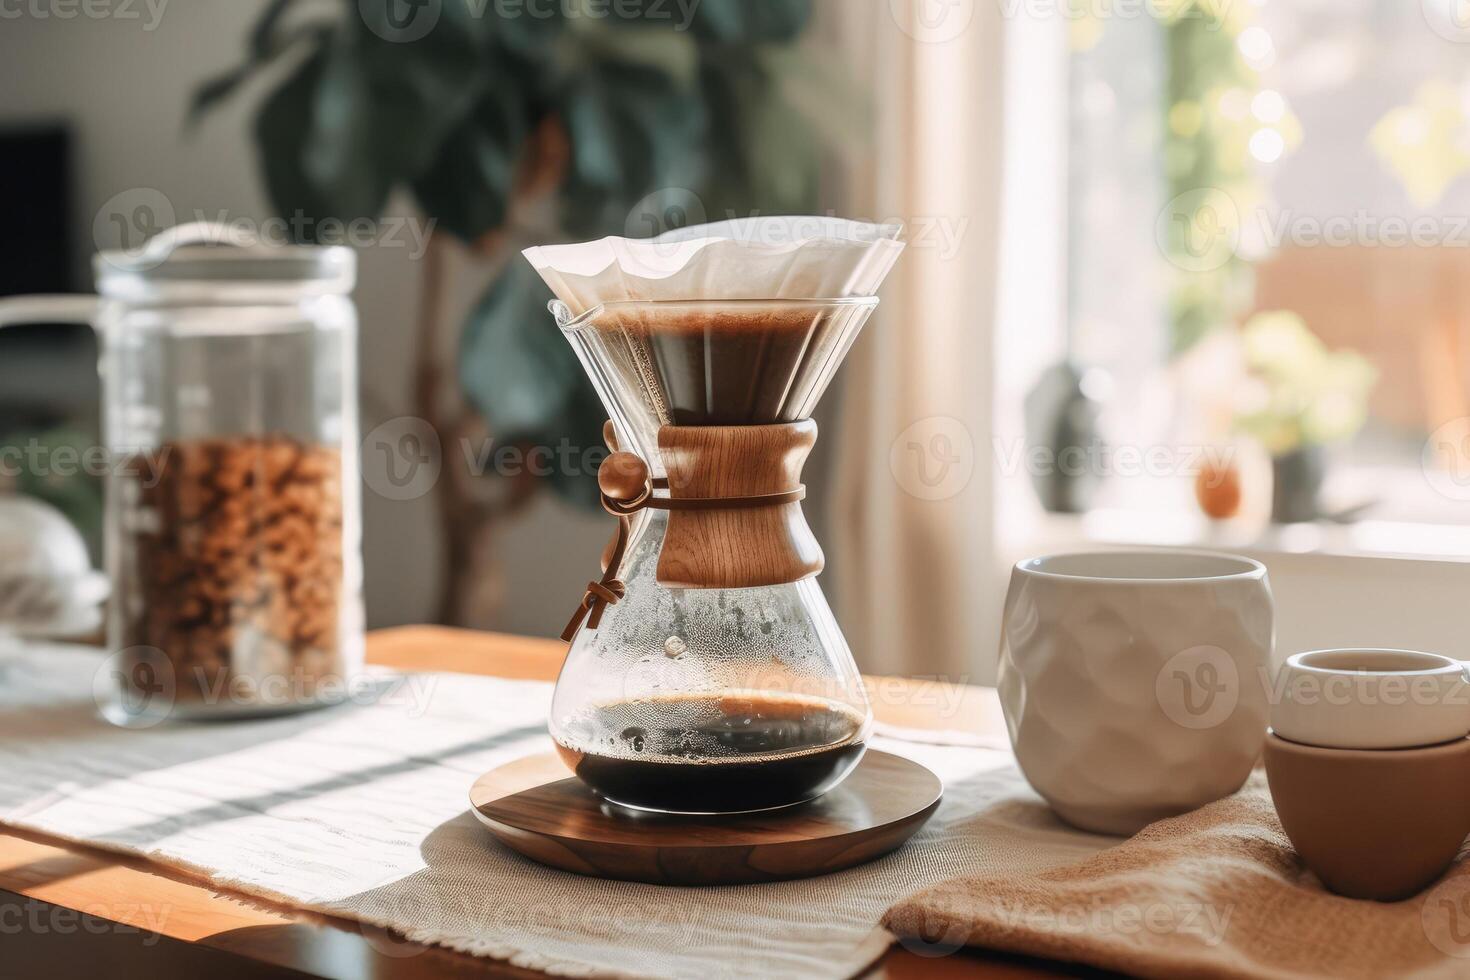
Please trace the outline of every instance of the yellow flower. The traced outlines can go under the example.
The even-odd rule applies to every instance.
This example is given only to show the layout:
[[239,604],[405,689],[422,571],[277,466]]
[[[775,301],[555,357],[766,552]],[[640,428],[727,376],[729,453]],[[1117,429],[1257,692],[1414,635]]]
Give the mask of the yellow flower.
[[1315,444],[1348,439],[1360,429],[1367,417],[1367,397],[1377,379],[1377,371],[1362,355],[1350,350],[1329,351],[1297,314],[1289,311],[1269,311],[1254,315],[1240,331],[1247,368],[1265,385],[1249,402],[1242,403],[1241,427],[1257,436],[1273,456],[1289,452],[1304,444]]
[[1444,81],[1429,81],[1418,87],[1411,104],[1390,109],[1370,131],[1369,143],[1388,168],[1402,183],[1411,200],[1419,207],[1428,207],[1438,202],[1451,182],[1470,169],[1470,156],[1466,144],[1470,129],[1461,101],[1455,88]]

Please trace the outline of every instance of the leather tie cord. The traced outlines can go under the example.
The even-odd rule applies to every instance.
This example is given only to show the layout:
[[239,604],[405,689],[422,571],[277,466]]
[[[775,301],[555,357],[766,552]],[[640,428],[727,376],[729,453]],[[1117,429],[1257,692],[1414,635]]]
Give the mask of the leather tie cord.
[[[804,486],[780,493],[734,497],[692,498],[662,498],[653,496],[653,490],[667,488],[668,482],[663,478],[645,479],[642,491],[628,501],[609,495],[605,482],[601,498],[602,506],[619,521],[614,545],[600,581],[589,582],[580,604],[561,635],[563,641],[570,641],[585,620],[589,629],[598,629],[604,610],[609,606],[617,604],[626,594],[626,585],[617,577],[630,539],[632,515],[643,509],[685,510],[739,509],[774,506],[802,501],[807,494]],[[615,458],[610,456],[604,467]]]

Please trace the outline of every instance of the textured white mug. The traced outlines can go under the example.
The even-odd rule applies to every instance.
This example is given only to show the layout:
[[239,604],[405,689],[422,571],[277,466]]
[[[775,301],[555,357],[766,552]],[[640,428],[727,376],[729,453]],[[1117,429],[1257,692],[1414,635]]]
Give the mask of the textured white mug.
[[1272,596],[1263,564],[1243,557],[1179,551],[1065,554],[1022,561],[1014,567],[1006,600],[1000,651],[999,693],[1018,762],[1029,782],[1064,820],[1085,830],[1130,835],[1152,821],[1191,810],[1237,790],[1249,774],[1265,739],[1268,706],[1266,677],[1274,639]]

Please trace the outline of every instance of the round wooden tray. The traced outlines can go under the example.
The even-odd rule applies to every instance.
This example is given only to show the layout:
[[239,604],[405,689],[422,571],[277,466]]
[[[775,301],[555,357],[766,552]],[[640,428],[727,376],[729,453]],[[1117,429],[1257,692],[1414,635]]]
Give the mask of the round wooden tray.
[[632,811],[604,802],[574,777],[554,753],[523,758],[482,775],[472,787],[470,797],[474,814],[504,844],[539,863],[590,876],[675,885],[739,884],[815,876],[862,864],[896,849],[918,830],[939,805],[942,782],[924,766],[897,756],[870,749],[852,774],[834,790],[807,804],[759,813],[715,817],[654,814]]

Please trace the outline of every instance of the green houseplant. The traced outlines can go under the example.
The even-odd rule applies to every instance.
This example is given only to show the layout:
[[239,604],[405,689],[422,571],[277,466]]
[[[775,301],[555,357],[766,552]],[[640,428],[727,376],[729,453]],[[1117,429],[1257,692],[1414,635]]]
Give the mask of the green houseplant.
[[[724,216],[812,211],[816,206],[821,147],[833,134],[834,82],[797,43],[811,16],[811,0],[346,0],[335,13],[292,0],[270,0],[249,36],[244,63],[201,85],[192,106],[196,119],[259,72],[276,79],[255,115],[254,134],[267,193],[281,216],[304,216],[307,233],[328,216],[344,222],[379,216],[393,193],[406,193],[435,225],[423,269],[426,279],[415,374],[416,412],[437,430],[444,447],[467,435],[489,435],[501,446],[599,446],[602,407],[544,309],[551,294],[515,252],[526,243],[646,234]],[[486,529],[546,483],[574,501],[596,502],[594,474],[582,470],[496,480],[478,480],[448,451],[435,492],[446,554],[441,622],[466,620],[465,583],[480,567]],[[437,311],[445,234],[502,269],[465,324],[443,330]],[[799,103],[814,96],[822,112],[803,111]]]

